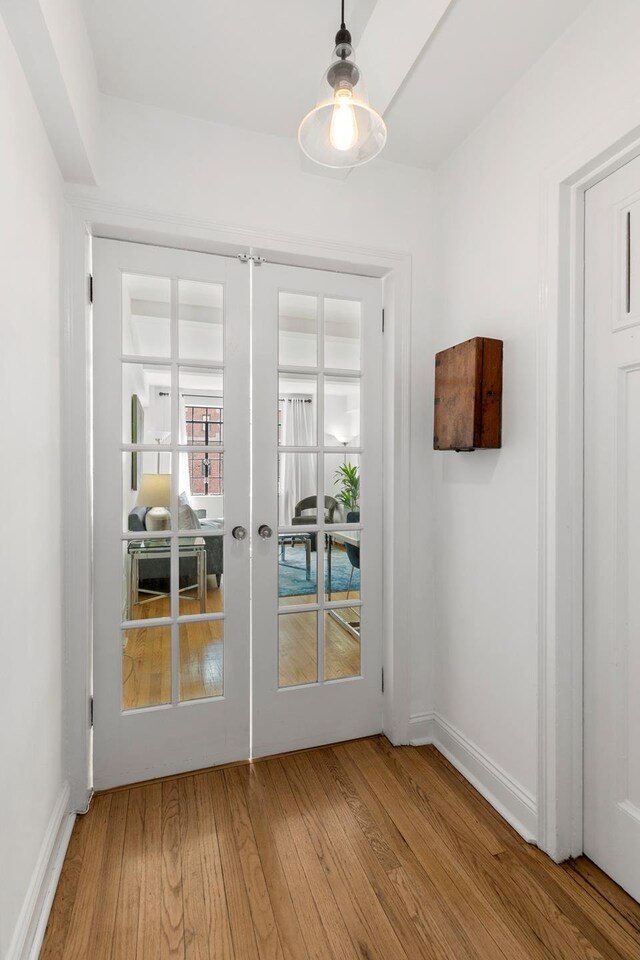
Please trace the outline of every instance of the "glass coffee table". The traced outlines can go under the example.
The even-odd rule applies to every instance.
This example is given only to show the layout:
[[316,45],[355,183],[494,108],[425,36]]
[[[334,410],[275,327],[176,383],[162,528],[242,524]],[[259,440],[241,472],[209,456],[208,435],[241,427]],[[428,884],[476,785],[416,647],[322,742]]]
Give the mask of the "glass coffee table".
[[303,532],[295,533],[280,534],[278,538],[280,553],[280,562],[285,564],[285,546],[294,546],[296,542],[304,544],[305,548],[306,576],[307,581],[311,579],[311,547],[314,534]]
[[[170,596],[170,592],[150,590],[139,586],[140,566],[141,561],[150,560],[168,560],[170,570],[171,548],[170,540],[149,540],[145,541],[130,541],[128,549],[129,567],[127,617],[131,620],[134,605],[150,602],[161,597]],[[196,584],[190,584],[178,590],[180,594],[196,588],[201,614],[206,612],[207,587],[206,580],[206,546],[203,538],[197,537],[187,543],[180,540],[178,548],[179,561],[193,558],[196,562]],[[145,599],[141,600],[139,594],[145,594]]]

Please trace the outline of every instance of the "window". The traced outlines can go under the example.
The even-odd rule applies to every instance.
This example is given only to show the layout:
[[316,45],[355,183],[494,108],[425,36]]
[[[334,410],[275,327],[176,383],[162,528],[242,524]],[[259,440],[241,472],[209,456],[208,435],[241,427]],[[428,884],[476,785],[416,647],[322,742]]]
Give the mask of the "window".
[[191,485],[191,493],[196,496],[223,495],[223,454],[210,449],[223,443],[223,407],[219,405],[185,405],[187,441],[189,445],[202,445],[205,449],[201,452],[189,452],[189,470]]

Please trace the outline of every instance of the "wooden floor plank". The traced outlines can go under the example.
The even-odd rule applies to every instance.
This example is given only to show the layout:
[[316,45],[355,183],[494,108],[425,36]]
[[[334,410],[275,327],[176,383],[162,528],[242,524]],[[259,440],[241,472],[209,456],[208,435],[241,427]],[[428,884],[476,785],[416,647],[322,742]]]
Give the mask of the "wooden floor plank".
[[[476,830],[477,824],[464,804],[457,806],[446,792],[441,792],[436,778],[431,775],[427,766],[415,752],[401,748],[391,755],[383,744],[381,748],[408,791],[424,801],[423,812],[453,853],[463,860],[464,868],[485,898],[533,955],[538,955],[543,945],[548,956],[562,960],[599,960],[592,946],[556,907],[537,884],[531,883],[529,894],[523,894],[518,865],[510,861],[506,850],[498,848],[492,856],[486,846],[487,838]],[[554,916],[554,924],[548,922],[550,916]]]
[[[137,937],[136,960],[156,960],[161,954],[161,910],[162,888],[162,783],[153,783],[141,788],[142,792],[141,802],[143,806],[143,859]],[[120,956],[112,959],[121,960]]]
[[145,788],[129,791],[127,809],[119,892],[116,910],[117,921],[114,925],[113,931],[111,957],[116,958],[128,956],[135,960],[137,951],[137,944],[144,865],[144,826]]
[[220,854],[217,826],[215,819],[213,802],[207,776],[199,775],[193,778],[193,788],[197,819],[202,873],[208,924],[208,938],[210,957],[214,960],[223,957],[235,960],[235,952],[233,947],[225,887]]
[[602,905],[614,922],[622,926],[629,935],[637,939],[640,947],[640,905],[635,901],[618,885],[585,856],[563,863],[563,868],[575,883],[582,887],[591,896]]
[[351,784],[328,751],[309,755],[308,762],[314,769],[330,802],[332,810],[349,842],[353,845],[380,902],[404,950],[410,958],[428,958],[432,960],[454,960],[461,954],[454,952],[452,945],[434,923],[430,912],[415,894],[415,878],[394,853],[363,803],[353,789]]
[[224,780],[224,770],[206,775],[207,787],[210,792],[218,836],[222,875],[228,910],[231,935],[234,950],[237,960],[260,960],[252,918],[250,903],[244,879],[240,855],[237,845]]
[[[271,835],[278,854],[289,892],[293,909],[299,922],[309,960],[333,960],[337,956],[332,949],[303,865],[305,851],[304,846],[297,842],[296,829],[290,829],[290,821],[279,801],[270,773],[270,766],[265,764],[254,764],[251,769],[252,795],[270,825]],[[344,929],[345,939],[349,940]],[[307,837],[309,846],[312,841]]]
[[459,922],[467,931],[472,940],[486,955],[503,956],[509,960],[532,960],[530,944],[524,945],[519,939],[515,930],[504,923],[494,904],[482,897],[460,861],[450,850],[433,825],[427,802],[408,791],[404,783],[398,780],[384,755],[374,743],[363,741],[359,744],[347,745],[347,750],[375,784],[375,788],[407,842],[423,857],[430,861],[430,869],[440,888],[445,890],[450,910],[456,913]]
[[640,907],[585,857],[559,866],[521,838],[434,748],[394,748],[381,736],[248,764],[178,776],[97,795],[87,815],[77,818],[47,927],[40,960],[405,960],[640,960]]
[[[108,833],[112,797],[107,795],[95,799],[89,815],[91,819],[88,824],[85,855],[82,864],[77,893],[69,922],[69,929],[64,948],[64,958],[70,960],[84,960],[93,952],[90,938],[92,922],[98,899],[97,892],[100,888],[102,859]],[[44,951],[48,946],[45,941]]]
[[[394,884],[394,879],[402,874],[402,866],[391,850],[384,842],[382,835],[376,835],[372,828],[364,836],[360,825],[334,779],[331,769],[322,763],[322,754],[318,752],[298,757],[298,765],[308,785],[313,787],[314,793],[323,795],[327,812],[324,818],[326,828],[340,848],[350,849],[362,870],[367,890],[371,889],[384,913],[394,934],[407,956],[411,958],[433,958],[437,955],[431,942],[425,938],[407,909],[407,905],[400,894],[401,885]],[[363,904],[363,909],[367,911],[367,900]]]
[[620,915],[614,923],[600,897],[586,889],[563,868],[558,866],[533,845],[525,844],[517,834],[444,757],[434,747],[420,747],[417,751],[433,769],[448,782],[452,795],[464,796],[479,814],[491,822],[511,856],[505,858],[504,865],[509,865],[514,857],[526,870],[528,884],[537,884],[592,947],[605,957],[635,960],[640,956],[640,941],[635,932],[623,925]]
[[224,771],[223,777],[227,794],[227,801],[231,810],[234,833],[242,871],[250,905],[256,942],[261,960],[283,960],[283,952],[259,853],[257,847],[242,781],[246,768],[231,768]]
[[281,762],[316,850],[317,855],[323,866],[346,924],[358,949],[367,957],[384,960],[390,956],[403,960],[406,956],[370,882],[339,827],[329,802],[319,789],[306,764],[304,755],[298,754],[287,758],[283,758]]
[[[336,759],[344,769],[375,818],[376,823],[409,873],[415,889],[428,907],[428,916],[441,943],[443,957],[460,956],[482,960],[487,955],[474,936],[474,929],[466,924],[464,906],[461,914],[459,907],[459,898],[450,878],[440,870],[437,850],[433,851],[412,845],[411,838],[404,835],[376,789],[375,780],[370,781],[342,744],[333,749]],[[449,892],[452,888],[454,892],[453,902]]]
[[284,960],[309,960],[308,953],[284,871],[280,859],[272,828],[267,815],[264,793],[250,766],[236,769],[236,779],[241,782],[266,885],[280,938]]
[[40,960],[53,960],[63,956],[74,904],[78,890],[88,835],[91,831],[93,821],[85,816],[79,816],[76,820],[67,851],[64,865],[50,914]]
[[183,778],[177,782],[180,811],[180,835],[182,870],[182,894],[184,921],[184,948],[185,960],[209,960],[212,956],[209,946],[210,922],[208,907],[208,891],[205,886],[201,853],[201,841],[194,778]]
[[109,827],[105,842],[99,880],[99,894],[93,915],[90,935],[91,955],[96,960],[110,960],[118,903],[129,796],[129,793],[113,796],[109,816]]
[[321,861],[317,856],[313,841],[297,803],[294,791],[279,760],[274,760],[269,765],[269,770],[275,790],[290,828],[293,839],[300,854],[301,862],[333,953],[338,960],[347,960],[359,954],[353,952],[358,948],[352,937],[353,931],[349,931],[343,917]]
[[[527,885],[536,887],[540,891],[544,891],[544,895],[594,949],[607,960],[638,960],[640,949],[637,942],[623,930],[621,926],[612,922],[608,914],[597,901],[578,885],[570,880],[562,869],[550,871],[546,862],[553,863],[537,851],[532,851],[525,864],[519,861],[520,875],[525,874],[527,879]],[[516,859],[511,852],[505,855],[511,860]]]
[[179,793],[178,781],[167,781],[162,784],[162,859],[161,944],[160,957],[164,960],[174,960],[174,958],[184,958],[184,920],[182,886],[182,866]]

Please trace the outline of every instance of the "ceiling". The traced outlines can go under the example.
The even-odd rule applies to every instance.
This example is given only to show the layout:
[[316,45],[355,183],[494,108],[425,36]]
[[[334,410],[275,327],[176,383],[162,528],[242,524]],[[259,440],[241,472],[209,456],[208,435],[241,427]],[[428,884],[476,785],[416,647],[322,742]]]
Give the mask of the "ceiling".
[[[338,0],[108,0],[82,0],[97,66],[100,88],[104,93],[228,125],[284,137],[295,137],[299,120],[315,102],[320,80],[329,60],[340,15]],[[425,167],[437,165],[476,126],[500,98],[580,12],[589,0],[454,0],[421,53],[385,115],[390,132],[384,159]],[[357,47],[376,4],[376,0],[346,0],[346,19]],[[390,56],[389,45],[380,56]]]

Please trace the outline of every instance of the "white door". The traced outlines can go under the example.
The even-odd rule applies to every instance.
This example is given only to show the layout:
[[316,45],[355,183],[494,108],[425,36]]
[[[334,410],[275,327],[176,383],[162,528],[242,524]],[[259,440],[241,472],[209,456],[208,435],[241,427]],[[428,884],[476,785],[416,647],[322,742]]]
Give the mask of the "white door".
[[379,280],[265,264],[259,268],[228,258],[100,239],[94,245],[94,783],[100,788],[378,732],[382,726],[381,653],[382,589],[382,346]]
[[[99,239],[94,244],[94,781],[97,789],[249,757],[250,744],[249,623],[249,541],[230,536],[235,525],[249,527],[249,290],[246,267],[234,259]],[[193,511],[180,506],[180,494],[189,493]]]
[[383,403],[381,297],[379,280],[268,264],[253,270],[253,462],[252,509],[253,555],[252,704],[253,714],[252,755],[258,756],[376,733],[382,729],[382,407]]
[[585,696],[584,705],[585,743],[584,847],[585,852],[633,896],[640,901],[640,159],[636,159],[588,191],[586,201],[585,298]]

